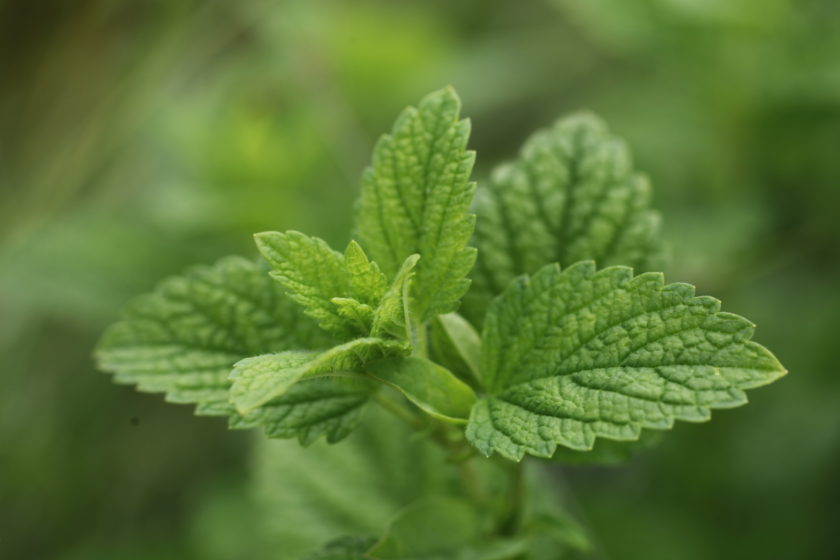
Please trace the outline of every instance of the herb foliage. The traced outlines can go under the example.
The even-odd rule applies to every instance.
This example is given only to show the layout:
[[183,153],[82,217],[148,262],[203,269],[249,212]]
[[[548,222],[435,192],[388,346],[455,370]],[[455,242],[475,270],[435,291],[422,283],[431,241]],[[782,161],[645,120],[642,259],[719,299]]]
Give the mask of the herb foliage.
[[[96,352],[100,367],[142,391],[163,392],[170,402],[195,404],[197,414],[227,416],[232,429],[262,428],[269,437],[295,438],[307,446],[322,437],[334,444],[351,435],[366,415],[372,420],[363,430],[392,434],[386,423],[403,422],[445,458],[432,468],[453,471],[457,492],[443,490],[444,484],[394,506],[393,517],[374,534],[338,535],[310,559],[549,559],[590,549],[585,532],[551,499],[551,480],[521,461],[528,455],[563,462],[616,461],[676,421],[708,421],[712,410],[746,404],[746,391],[769,383],[787,373],[769,351],[751,340],[755,326],[685,284],[666,284],[656,269],[664,253],[648,180],[634,169],[627,147],[595,116],[579,113],[529,138],[516,161],[497,167],[488,184],[477,190],[470,176],[476,153],[467,150],[471,123],[460,118],[460,99],[447,87],[405,110],[375,148],[371,166],[364,172],[353,241],[340,253],[320,239],[294,231],[257,233],[256,244],[267,265],[234,256],[168,280],[127,308],[123,320],[107,330]],[[398,431],[398,446],[420,444]]]

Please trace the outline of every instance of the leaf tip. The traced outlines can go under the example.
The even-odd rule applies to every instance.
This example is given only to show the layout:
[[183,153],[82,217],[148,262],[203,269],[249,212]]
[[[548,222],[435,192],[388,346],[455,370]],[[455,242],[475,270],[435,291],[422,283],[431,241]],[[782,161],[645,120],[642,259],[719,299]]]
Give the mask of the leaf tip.
[[559,129],[588,129],[599,132],[606,131],[607,127],[603,119],[594,112],[585,108],[560,118],[554,126]]
[[418,106],[421,110],[426,107],[439,106],[446,107],[456,119],[461,107],[461,100],[453,85],[447,85],[426,95],[420,102]]
[[253,234],[252,236],[257,242],[266,240],[267,239],[278,234],[278,232],[274,231],[265,231],[259,232]]

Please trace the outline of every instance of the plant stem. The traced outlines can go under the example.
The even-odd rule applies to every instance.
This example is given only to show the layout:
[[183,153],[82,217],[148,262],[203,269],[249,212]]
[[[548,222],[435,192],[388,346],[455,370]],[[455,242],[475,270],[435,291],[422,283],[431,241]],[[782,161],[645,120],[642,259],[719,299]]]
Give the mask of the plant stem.
[[428,326],[424,323],[415,323],[411,332],[412,338],[413,355],[422,358],[428,358],[428,332],[427,334]]

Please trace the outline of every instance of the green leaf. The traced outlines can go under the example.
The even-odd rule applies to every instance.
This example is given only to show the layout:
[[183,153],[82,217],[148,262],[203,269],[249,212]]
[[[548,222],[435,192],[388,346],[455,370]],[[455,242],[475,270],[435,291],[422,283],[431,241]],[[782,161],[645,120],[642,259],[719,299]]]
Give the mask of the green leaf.
[[437,316],[431,324],[431,345],[434,359],[449,368],[463,379],[480,386],[480,354],[481,342],[480,337],[471,324],[457,313],[450,313]]
[[314,379],[297,383],[286,394],[243,417],[237,414],[229,399],[230,382],[228,377],[235,363],[249,356],[298,348],[320,349],[335,344],[283,292],[282,287],[270,278],[265,268],[242,258],[229,257],[210,267],[195,267],[183,276],[166,280],[151,294],[139,298],[126,309],[123,320],[107,330],[97,348],[96,355],[100,368],[115,373],[115,382],[137,384],[140,391],[165,392],[168,401],[197,404],[196,414],[229,415],[231,428],[250,428],[263,425],[268,436],[284,438],[297,437],[306,445],[325,433],[328,442],[336,442],[349,434],[359,421],[360,414],[377,384],[369,380],[331,379]]
[[385,334],[410,339],[408,331],[410,324],[410,314],[407,303],[413,282],[415,268],[420,258],[419,255],[414,254],[406,258],[395,277],[391,286],[382,298],[374,313],[373,324],[371,330],[372,336],[380,336]]
[[559,265],[547,265],[532,277],[518,277],[490,306],[483,331],[481,367],[487,395],[474,406],[466,432],[469,440],[486,456],[496,452],[510,459],[520,460],[525,453],[550,458],[558,444],[577,450],[591,449],[597,436],[618,440],[637,440],[642,428],[669,429],[675,420],[704,421],[710,418],[710,409],[735,407],[746,403],[745,390],[765,385],[787,373],[768,350],[750,340],[755,326],[742,317],[720,311],[720,302],[710,297],[695,297],[693,287],[685,284],[664,285],[662,274],[648,273],[635,276],[628,267],[609,267],[596,272],[594,263],[584,261],[561,272]]
[[376,543],[376,539],[372,537],[356,536],[340,537],[327,543],[321,551],[307,556],[305,560],[364,560],[366,552]]
[[340,314],[332,298],[353,296],[344,255],[333,250],[321,239],[307,236],[297,231],[286,232],[265,232],[254,235],[257,247],[273,269],[271,276],[279,281],[291,299],[303,306],[305,313],[314,319],[323,329],[340,336],[348,336],[348,320]]
[[322,352],[287,351],[274,354],[268,354],[246,358],[236,363],[230,377],[232,384],[230,391],[231,400],[240,414],[246,414],[252,410],[282,395],[298,381],[328,374],[355,372],[368,362],[392,356],[407,355],[411,349],[406,343],[375,338],[360,338]]
[[262,426],[268,437],[285,439],[297,437],[300,443],[306,447],[325,434],[328,443],[335,443],[346,437],[355,429],[370,398],[379,386],[376,382],[362,378],[324,377],[300,381],[292,386],[281,396],[241,416],[232,416],[230,422],[231,429],[244,429]]
[[578,114],[558,121],[551,129],[537,131],[523,146],[518,160],[495,169],[488,185],[477,190],[475,207],[478,215],[474,243],[479,251],[478,262],[472,274],[473,286],[465,300],[463,314],[475,324],[480,324],[492,298],[503,290],[514,277],[523,274],[531,274],[547,263],[556,262],[565,267],[583,260],[595,260],[601,268],[611,265],[627,265],[643,271],[658,267],[662,252],[659,236],[659,214],[650,209],[651,190],[648,179],[634,170],[631,157],[624,142],[612,135],[601,120],[591,114]]
[[390,134],[382,137],[375,147],[372,164],[364,173],[357,215],[357,231],[362,244],[387,275],[392,278],[408,256],[416,253],[423,257],[418,265],[412,308],[423,321],[437,314],[454,311],[469,286],[467,275],[475,262],[475,249],[467,246],[474,227],[474,216],[467,213],[476,186],[468,180],[476,154],[466,150],[470,129],[469,120],[459,120],[460,100],[452,88],[444,88],[425,97],[416,108],[410,107],[399,116]]
[[457,423],[466,423],[472,406],[476,400],[475,394],[471,388],[446,369],[428,360],[417,357],[408,357],[382,360],[368,365],[367,372],[373,377],[396,388],[407,398],[425,412],[439,419]]
[[247,356],[299,347],[318,348],[329,344],[329,340],[282,292],[279,285],[268,277],[266,270],[254,263],[238,257],[229,257],[212,266],[195,267],[182,276],[171,278],[161,283],[153,293],[139,298],[127,307],[122,320],[107,330],[98,345],[95,355],[100,369],[114,373],[115,383],[136,384],[139,391],[164,392],[169,402],[197,403],[197,414],[225,415],[233,412],[228,400],[228,375],[234,363]]
[[419,255],[408,255],[390,286],[376,263],[369,260],[360,246],[354,240],[349,243],[344,255],[332,250],[324,241],[293,231],[283,233],[268,232],[255,235],[261,252],[274,268],[273,277],[279,280],[291,298],[303,306],[306,313],[317,320],[322,328],[345,339],[356,335],[391,336],[408,339],[406,300]]

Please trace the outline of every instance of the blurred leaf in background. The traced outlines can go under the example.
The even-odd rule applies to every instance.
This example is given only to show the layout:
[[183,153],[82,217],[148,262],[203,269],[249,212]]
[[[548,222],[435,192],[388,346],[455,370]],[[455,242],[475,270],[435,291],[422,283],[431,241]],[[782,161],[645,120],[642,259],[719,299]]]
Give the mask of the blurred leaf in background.
[[[431,1],[245,0],[238,2],[84,0],[76,3],[4,1],[0,5],[0,348],[5,368],[0,376],[0,556],[14,558],[209,558],[208,546],[228,558],[264,555],[262,550],[235,551],[243,520],[257,507],[241,494],[250,481],[250,438],[151,395],[134,394],[94,372],[89,355],[97,336],[126,300],[172,272],[234,252],[252,255],[252,231],[299,228],[343,246],[362,169],[377,137],[404,104],[450,82],[458,88],[471,119],[480,180],[495,163],[512,158],[527,134],[576,109],[594,109],[632,146],[639,168],[650,174],[674,257],[667,280],[691,280],[701,293],[719,293],[729,309],[758,322],[757,340],[775,350],[792,375],[754,396],[749,409],[722,413],[707,427],[682,426],[623,468],[568,467],[555,475],[565,477],[604,558],[828,558],[836,548],[840,419],[836,411],[840,387],[833,360],[839,318],[840,238],[840,5],[829,0],[649,0]],[[278,457],[276,482],[279,495],[291,463]]]

